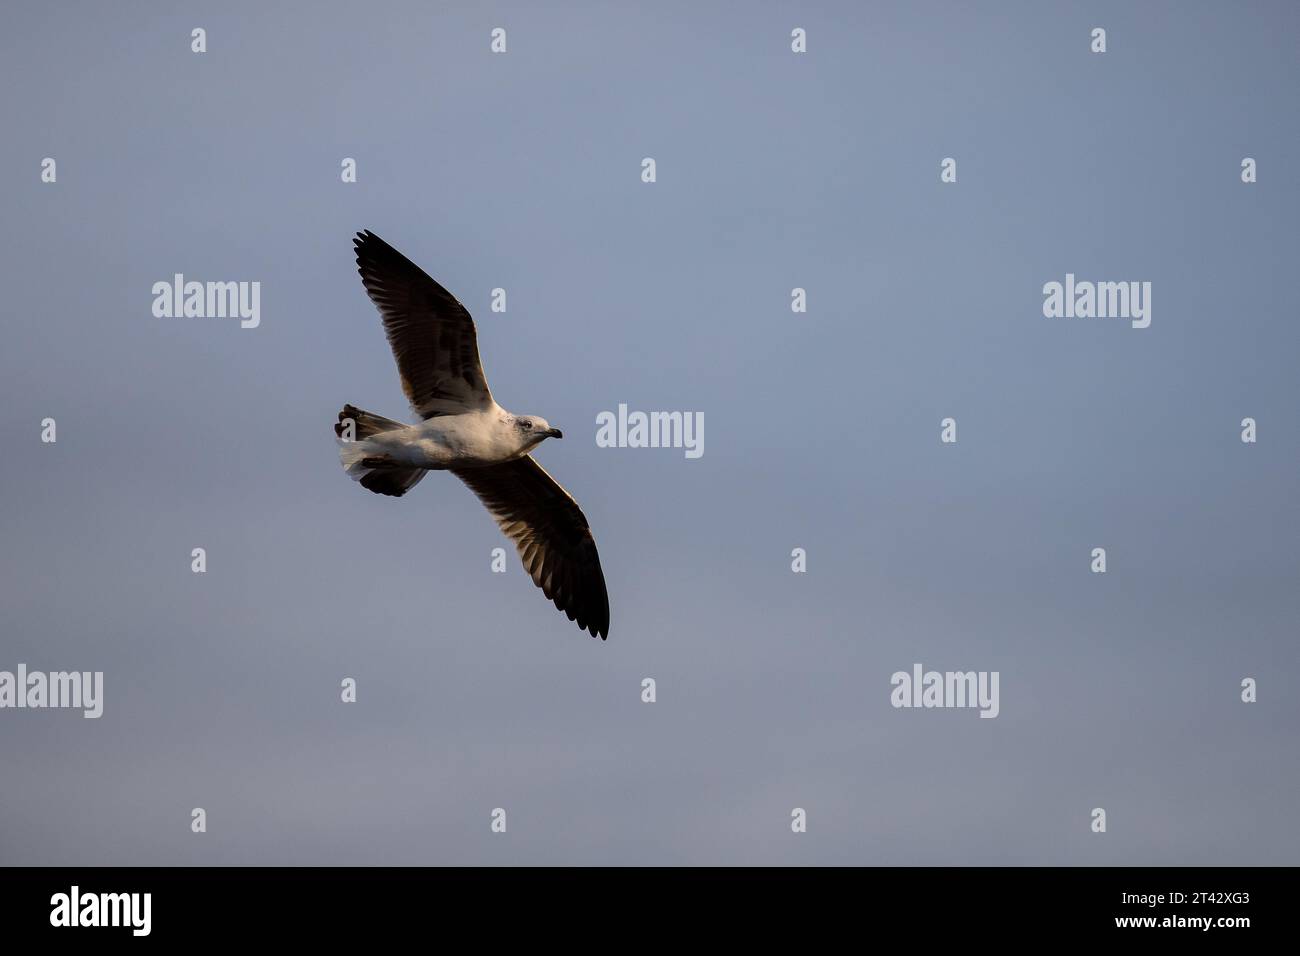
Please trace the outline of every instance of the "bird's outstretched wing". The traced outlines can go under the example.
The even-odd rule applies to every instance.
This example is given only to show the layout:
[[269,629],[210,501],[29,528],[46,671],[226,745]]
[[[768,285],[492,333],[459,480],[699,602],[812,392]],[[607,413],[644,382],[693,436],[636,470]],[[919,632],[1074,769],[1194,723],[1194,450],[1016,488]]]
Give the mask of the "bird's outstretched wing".
[[431,277],[375,234],[364,230],[354,239],[358,269],[367,293],[380,312],[405,393],[413,411],[423,419],[489,408],[494,403],[480,363],[474,321],[460,302]]
[[586,519],[576,502],[530,455],[503,463],[481,468],[453,469],[454,473],[481,499],[505,534],[514,541],[523,564],[533,580],[565,615],[593,635],[606,639],[609,627],[609,600],[597,549]]

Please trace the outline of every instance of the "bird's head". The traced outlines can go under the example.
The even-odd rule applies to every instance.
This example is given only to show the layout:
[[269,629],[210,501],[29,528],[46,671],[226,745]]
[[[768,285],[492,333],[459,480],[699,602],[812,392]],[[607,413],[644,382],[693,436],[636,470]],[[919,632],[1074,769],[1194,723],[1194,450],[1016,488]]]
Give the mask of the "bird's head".
[[547,438],[562,438],[562,432],[557,428],[552,427],[545,419],[537,416],[516,416],[514,420],[515,426],[526,449],[534,447],[539,444]]

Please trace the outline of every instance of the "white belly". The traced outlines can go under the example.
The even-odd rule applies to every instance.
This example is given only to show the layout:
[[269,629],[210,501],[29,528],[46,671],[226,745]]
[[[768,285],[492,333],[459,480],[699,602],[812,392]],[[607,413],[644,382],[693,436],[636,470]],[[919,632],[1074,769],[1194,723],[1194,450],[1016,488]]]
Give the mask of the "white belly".
[[475,467],[498,463],[518,456],[522,451],[513,428],[501,422],[499,409],[491,412],[476,412],[453,416],[439,416],[411,426],[374,436],[369,441],[374,448],[393,460],[418,467],[436,470],[459,467]]

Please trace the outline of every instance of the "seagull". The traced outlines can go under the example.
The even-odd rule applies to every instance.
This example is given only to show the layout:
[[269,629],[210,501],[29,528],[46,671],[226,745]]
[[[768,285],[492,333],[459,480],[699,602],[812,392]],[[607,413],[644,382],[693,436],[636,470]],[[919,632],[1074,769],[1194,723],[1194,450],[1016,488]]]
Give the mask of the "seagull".
[[335,426],[342,466],[350,477],[374,493],[400,498],[430,471],[450,471],[474,492],[513,543],[534,584],[581,629],[604,640],[609,630],[609,601],[598,552],[586,518],[575,500],[529,454],[547,438],[562,438],[562,432],[540,416],[511,414],[496,403],[489,389],[479,357],[475,325],[467,310],[451,293],[377,235],[367,230],[354,237],[357,266],[366,292],[379,311],[408,402],[420,424],[408,425],[345,404]]

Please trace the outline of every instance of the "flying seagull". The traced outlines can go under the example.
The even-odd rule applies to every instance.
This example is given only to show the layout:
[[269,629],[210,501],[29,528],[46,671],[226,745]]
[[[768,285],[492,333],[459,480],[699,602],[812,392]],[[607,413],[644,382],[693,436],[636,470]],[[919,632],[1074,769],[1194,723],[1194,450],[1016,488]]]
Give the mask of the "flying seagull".
[[375,234],[364,230],[353,239],[362,283],[381,316],[406,396],[419,424],[406,425],[345,404],[334,428],[340,442],[340,459],[348,475],[372,492],[400,498],[432,470],[451,471],[475,493],[516,546],[525,569],[547,597],[579,627],[605,640],[609,627],[609,602],[597,549],[586,518],[573,498],[528,454],[548,437],[561,438],[563,433],[538,416],[515,415],[499,406],[490,392],[479,357],[474,321],[461,303],[431,277]]

